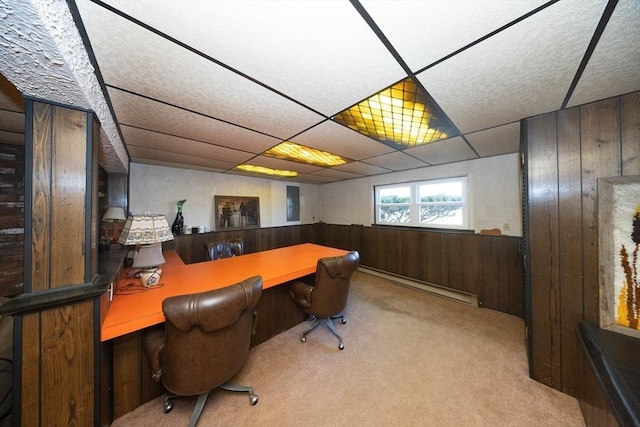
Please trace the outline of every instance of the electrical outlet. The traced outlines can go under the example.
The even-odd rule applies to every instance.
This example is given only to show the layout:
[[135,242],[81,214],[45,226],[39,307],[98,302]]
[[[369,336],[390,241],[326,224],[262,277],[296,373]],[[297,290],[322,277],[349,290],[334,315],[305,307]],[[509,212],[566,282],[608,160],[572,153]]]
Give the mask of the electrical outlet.
[[506,223],[503,223],[503,231],[510,231],[510,224],[508,222],[504,222]]

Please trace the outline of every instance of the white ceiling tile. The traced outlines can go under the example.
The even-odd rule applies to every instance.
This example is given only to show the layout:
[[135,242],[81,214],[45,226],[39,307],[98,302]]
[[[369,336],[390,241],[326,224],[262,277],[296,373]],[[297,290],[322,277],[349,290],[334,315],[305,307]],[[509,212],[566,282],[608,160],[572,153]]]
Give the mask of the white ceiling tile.
[[[255,161],[264,166],[299,171],[299,182],[324,183],[409,169],[518,151],[520,119],[560,109],[609,0],[518,0],[428,0],[359,0],[403,60],[416,72],[431,65],[417,78],[465,136],[401,151],[364,136],[327,118],[405,77],[405,73],[350,1],[304,0],[223,1],[109,0],[105,2],[142,22],[140,26],[90,0],[75,0],[84,24],[119,125],[134,161],[235,174],[232,167],[239,163]],[[571,98],[571,106],[640,89],[640,1],[620,0]],[[347,165],[326,169],[265,157],[260,154],[286,139],[354,160]],[[541,6],[545,9],[480,42],[483,37]],[[4,100],[5,86],[0,78],[0,110],[13,110],[16,97]],[[0,52],[11,52],[9,45],[0,42]],[[46,68],[36,67],[28,73],[38,75]]]
[[152,165],[159,166],[170,167],[182,169],[187,169],[221,173],[225,172],[225,169],[221,169],[217,168],[201,166],[194,164],[187,164],[179,163],[171,161],[166,161],[156,160],[144,157],[145,158],[140,158],[132,157],[131,160],[132,163],[136,163]]
[[329,120],[318,125],[291,139],[293,142],[343,156],[353,160],[360,160],[386,153],[396,151],[392,148],[387,146],[333,121]]
[[170,153],[183,154],[187,153],[190,155],[210,159],[216,159],[231,163],[242,163],[255,156],[254,154],[197,141],[131,127],[122,125],[121,129],[124,137],[129,147],[135,147],[146,148]]
[[515,122],[509,124],[465,135],[466,138],[476,151],[481,157],[498,155],[518,152],[520,147],[520,122]]
[[119,122],[129,125],[214,144],[238,149],[253,153],[260,153],[278,144],[280,140],[217,120],[133,95],[114,89],[110,89],[109,94]]
[[221,66],[122,18],[92,3],[81,1],[79,7],[101,71],[106,84],[115,86],[165,102],[281,138],[286,138],[307,128],[323,119],[323,117]]
[[347,163],[347,164],[334,167],[333,169],[363,175],[374,175],[391,172],[390,169],[380,167],[363,162],[355,162]]
[[165,3],[159,8],[154,0],[130,2],[125,0],[107,2],[169,35],[271,87],[327,116],[332,115],[406,76],[406,74],[352,5],[346,1],[255,1],[179,2]]
[[299,176],[295,178],[297,181],[306,183],[315,184],[321,184],[335,182],[340,181],[340,179],[315,175],[308,174],[304,174]]
[[188,165],[190,164],[214,169],[225,170],[234,167],[235,164],[219,160],[203,158],[186,154],[180,154],[164,152],[152,149],[141,147],[130,147],[129,150],[131,157],[137,159],[138,163],[142,159],[150,159],[170,163]]
[[416,71],[439,60],[544,4],[546,0],[525,1],[465,0],[456,0],[453,8],[451,0],[434,0],[426,1],[404,0],[360,0],[363,5],[412,71]]
[[640,0],[620,0],[615,9],[606,28],[583,73],[567,106],[574,106],[634,91],[640,87]]
[[311,175],[332,178],[340,180],[344,180],[358,178],[362,176],[360,175],[338,170],[331,168],[323,169],[312,173],[308,175]]
[[436,142],[405,150],[405,152],[432,165],[448,163],[477,158],[477,156],[464,140],[460,137],[453,138]]
[[395,151],[395,152],[367,159],[367,163],[373,164],[390,170],[397,171],[411,169],[428,166],[429,165],[414,157],[408,155],[400,151]]
[[519,120],[523,118],[559,109],[596,27],[606,1],[565,0],[554,4],[514,26],[421,73],[418,78],[444,111],[464,134]]

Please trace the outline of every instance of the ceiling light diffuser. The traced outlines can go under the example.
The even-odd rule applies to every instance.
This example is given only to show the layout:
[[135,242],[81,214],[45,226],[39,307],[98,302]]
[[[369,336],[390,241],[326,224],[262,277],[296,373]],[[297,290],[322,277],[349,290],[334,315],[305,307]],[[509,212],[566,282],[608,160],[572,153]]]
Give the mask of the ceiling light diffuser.
[[270,149],[262,154],[272,157],[308,164],[327,167],[336,166],[348,163],[348,160],[338,155],[298,144],[289,141],[285,141]]
[[458,133],[452,123],[435,107],[421,87],[412,78],[408,78],[339,113],[331,119],[358,132],[393,147],[402,149],[426,144],[451,137]]
[[235,167],[235,169],[244,171],[248,172],[264,174],[275,176],[290,177],[294,177],[300,175],[294,171],[275,169],[254,165],[242,164]]

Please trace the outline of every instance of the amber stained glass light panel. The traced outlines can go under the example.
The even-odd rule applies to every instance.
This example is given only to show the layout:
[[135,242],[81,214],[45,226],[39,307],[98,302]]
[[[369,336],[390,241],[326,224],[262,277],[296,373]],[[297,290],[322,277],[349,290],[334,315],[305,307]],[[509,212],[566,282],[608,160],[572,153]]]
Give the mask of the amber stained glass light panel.
[[274,176],[293,177],[298,176],[298,173],[294,171],[275,169],[259,166],[246,164],[242,164],[235,167],[235,169],[243,171],[248,172],[263,174]]
[[444,117],[439,114],[419,85],[412,78],[408,78],[337,114],[333,120],[365,135],[391,146],[402,149],[426,144],[451,137],[457,133],[454,126]]
[[285,141],[270,149],[263,153],[264,155],[276,158],[287,160],[313,165],[328,167],[336,166],[348,163],[349,160],[338,155],[291,142]]

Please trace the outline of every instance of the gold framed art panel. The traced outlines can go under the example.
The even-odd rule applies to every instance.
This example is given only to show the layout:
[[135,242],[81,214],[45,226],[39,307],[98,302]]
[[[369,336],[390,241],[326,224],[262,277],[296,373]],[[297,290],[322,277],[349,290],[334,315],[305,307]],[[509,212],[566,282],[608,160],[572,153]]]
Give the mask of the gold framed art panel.
[[214,225],[214,231],[233,230],[256,228],[260,228],[260,218],[259,197],[215,195],[214,198],[214,210],[215,214]]

